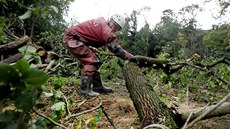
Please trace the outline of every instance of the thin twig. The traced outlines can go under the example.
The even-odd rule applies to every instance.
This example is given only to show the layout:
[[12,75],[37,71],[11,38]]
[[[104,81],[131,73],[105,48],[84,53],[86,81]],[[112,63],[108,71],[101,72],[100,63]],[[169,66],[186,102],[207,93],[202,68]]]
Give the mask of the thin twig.
[[101,103],[99,103],[99,105],[91,109],[83,111],[84,112],[75,113],[77,114],[72,114],[72,115],[65,118],[65,120],[67,120],[73,117],[75,117],[83,114],[88,113],[97,109],[101,107],[100,106],[103,104]]
[[147,129],[150,128],[155,127],[163,129],[170,129],[166,126],[161,124],[152,124],[150,125],[149,125],[143,128],[143,129]]
[[74,63],[67,64],[66,67],[72,66],[75,65],[76,65],[80,62],[72,62]]
[[65,95],[63,93],[62,95],[64,99],[66,104],[66,108],[67,110],[68,116],[71,116],[71,113],[69,109],[69,104],[67,99]]
[[189,116],[186,121],[182,129],[186,129],[186,127],[188,123],[189,122],[191,117],[194,113],[192,111],[189,115]]
[[116,129],[115,125],[114,125],[113,121],[109,116],[107,112],[105,110],[102,104],[101,107],[104,114],[110,123],[113,127],[115,129]]
[[51,122],[56,125],[61,127],[65,129],[69,129],[68,128],[61,124],[56,122],[50,118],[41,113],[37,112],[34,108],[33,110],[34,112],[39,115],[43,117]]
[[84,99],[86,100],[81,101],[77,106],[78,108],[86,102],[88,100]]

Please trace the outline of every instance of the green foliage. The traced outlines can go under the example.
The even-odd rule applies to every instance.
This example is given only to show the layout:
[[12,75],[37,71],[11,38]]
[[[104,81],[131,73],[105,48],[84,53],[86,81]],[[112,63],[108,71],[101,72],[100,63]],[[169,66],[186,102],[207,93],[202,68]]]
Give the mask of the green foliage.
[[[187,66],[183,67],[182,69],[175,73],[169,76],[162,71],[161,70],[151,69],[150,68],[146,69],[142,69],[146,76],[149,81],[149,82],[153,89],[157,91],[160,89],[159,96],[161,100],[167,104],[170,104],[171,98],[168,96],[173,96],[178,97],[180,101],[185,99],[185,94],[188,87],[189,97],[190,99],[195,101],[204,102],[215,102],[217,101],[222,97],[216,93],[225,92],[229,92],[230,90],[229,84],[230,76],[229,77],[230,70],[227,64],[220,64],[213,67],[211,68],[206,72]],[[208,64],[213,62],[216,60],[210,58],[209,60],[204,60],[200,62],[203,64]],[[177,93],[172,94],[170,91],[172,89],[176,89]],[[160,58],[165,58],[164,54],[162,54],[157,57]],[[219,79],[217,78],[220,78],[225,81],[227,82],[225,83]],[[189,62],[196,64],[196,61],[192,62]],[[179,60],[177,59],[173,59],[177,61]]]
[[33,58],[36,62],[36,63],[40,64],[41,63],[41,59],[40,56],[38,56],[36,52],[36,48],[34,46],[30,45],[25,45],[27,46],[24,46],[18,49],[19,52],[23,54],[21,55],[25,55],[22,57],[27,60],[30,60],[28,59]]
[[[0,65],[0,92],[0,96],[1,104],[3,104],[3,108],[7,108],[9,106],[16,106],[14,107],[18,110],[11,110],[3,111],[1,108],[0,115],[0,119],[5,119],[5,122],[2,122],[0,125],[1,128],[8,128],[13,126],[17,128],[25,128],[25,126],[27,126],[29,119],[29,114],[26,113],[30,111],[31,111],[35,104],[36,99],[38,98],[42,90],[42,85],[44,85],[48,79],[48,75],[42,71],[36,69],[30,68],[30,66],[28,62],[24,59],[21,60],[17,61],[15,65],[1,64]],[[20,117],[21,115],[25,115],[25,118]],[[18,125],[17,121],[22,121]],[[5,117],[7,114],[8,118],[6,119]]]
[[228,52],[226,48],[230,45],[230,26],[228,25],[221,25],[221,26],[211,30],[209,32],[203,39],[204,44],[209,48],[209,53],[215,55],[219,57],[225,56],[229,56]]
[[91,123],[90,121],[92,129],[97,129],[97,121],[98,123],[103,114],[103,112],[101,108],[100,109],[99,107],[98,112],[91,121]]
[[116,57],[111,57],[111,58],[104,62],[103,63],[101,67],[101,72],[102,78],[109,79],[115,79],[122,76],[121,66],[120,68],[119,64],[121,64],[121,59],[120,59]]
[[[11,0],[7,1],[3,0],[5,1],[1,1],[1,5],[0,6],[1,10],[0,15],[2,16],[1,19],[0,28],[6,29],[10,30],[10,32],[18,36],[25,35],[29,35],[32,39],[32,40],[40,45],[47,47],[51,49],[52,49],[57,46],[61,49],[60,45],[62,41],[61,36],[63,32],[66,27],[66,24],[64,18],[63,18],[66,14],[68,10],[70,3],[74,1],[75,0],[64,0],[60,1],[52,0],[47,1],[45,0],[19,0],[15,1]],[[0,36],[3,37],[1,33],[1,30],[0,32]],[[3,22],[6,25],[2,25]],[[45,35],[44,39],[42,37]],[[4,27],[7,26],[7,28]],[[3,40],[2,37],[1,40]],[[4,19],[6,20],[1,20]]]
[[7,39],[5,35],[4,34],[5,22],[6,22],[4,17],[0,16],[0,46],[3,41],[3,44],[6,40]]

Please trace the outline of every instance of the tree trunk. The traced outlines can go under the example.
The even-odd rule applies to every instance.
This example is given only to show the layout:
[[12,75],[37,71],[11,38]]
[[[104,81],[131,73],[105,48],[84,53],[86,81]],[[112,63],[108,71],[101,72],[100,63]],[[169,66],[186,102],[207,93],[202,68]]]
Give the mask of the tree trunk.
[[181,127],[183,123],[180,116],[179,116],[170,109],[159,99],[157,94],[154,91],[148,84],[146,79],[144,75],[142,74],[141,69],[134,64],[132,63],[127,63],[123,68],[123,72],[126,83],[126,86],[129,92],[131,98],[134,104],[134,106],[139,116],[141,123],[141,128],[154,123],[159,123],[165,125],[171,129],[176,129]]

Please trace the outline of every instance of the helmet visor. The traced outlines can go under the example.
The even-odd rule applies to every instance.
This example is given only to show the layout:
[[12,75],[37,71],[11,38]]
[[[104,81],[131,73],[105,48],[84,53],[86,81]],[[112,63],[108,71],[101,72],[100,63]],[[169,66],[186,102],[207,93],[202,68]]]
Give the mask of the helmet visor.
[[117,30],[119,31],[123,28],[121,26],[114,21],[113,22],[113,23]]

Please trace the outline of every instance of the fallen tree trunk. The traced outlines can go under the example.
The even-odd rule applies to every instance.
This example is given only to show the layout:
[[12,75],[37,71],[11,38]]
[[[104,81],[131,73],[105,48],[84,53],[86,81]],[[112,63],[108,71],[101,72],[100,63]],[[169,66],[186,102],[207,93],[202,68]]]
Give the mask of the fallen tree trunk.
[[148,84],[146,79],[144,75],[142,74],[140,69],[136,65],[132,63],[127,63],[123,68],[123,73],[125,78],[126,84],[126,86],[129,92],[131,98],[134,104],[135,108],[136,109],[140,119],[142,121],[140,129],[148,125],[155,123],[160,123],[167,126],[171,129],[176,129],[182,126],[183,125],[180,125],[182,122],[176,113],[175,113],[170,109],[162,102],[161,101],[158,96],[152,89]]
[[[149,86],[144,74],[142,74],[141,69],[136,66],[135,64],[131,63],[126,63],[123,68],[123,72],[126,84],[126,88],[127,88],[134,105],[135,108],[142,123],[140,128],[142,128],[148,125],[153,124],[160,124],[158,123],[165,125],[171,129],[177,129],[183,126],[183,125],[189,117],[189,121],[191,121],[202,115],[206,112],[213,108],[216,105],[207,107],[202,110],[198,109],[188,110],[182,110],[178,112],[174,110],[170,109],[162,102],[161,101],[155,91]],[[228,114],[230,113],[230,103],[228,102],[219,106],[214,110],[205,115],[202,119],[206,119],[209,118],[223,115]],[[190,114],[193,113],[192,117]]]

